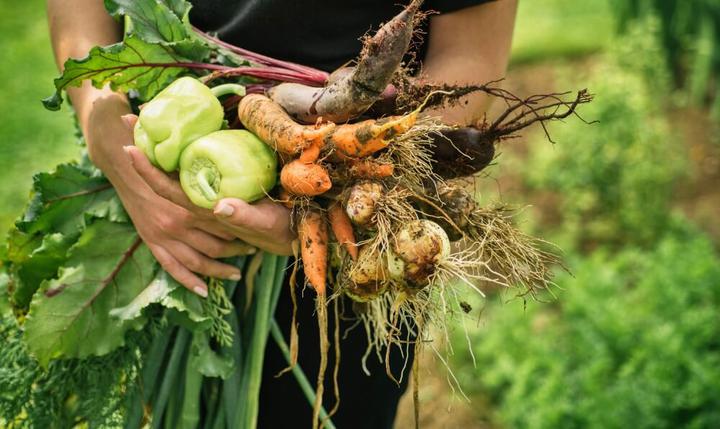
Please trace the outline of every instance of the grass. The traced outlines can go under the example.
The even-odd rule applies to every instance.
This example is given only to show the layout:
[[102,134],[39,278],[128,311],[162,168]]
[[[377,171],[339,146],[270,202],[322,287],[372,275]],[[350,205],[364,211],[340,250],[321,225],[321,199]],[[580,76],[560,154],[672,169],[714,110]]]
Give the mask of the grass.
[[3,54],[3,66],[0,70],[0,109],[3,119],[0,123],[0,177],[4,186],[0,187],[0,239],[21,212],[32,184],[32,176],[34,172],[51,169],[54,165],[77,157],[79,148],[75,141],[73,127],[69,109],[65,108],[60,112],[51,112],[44,109],[40,100],[52,93],[52,80],[57,74],[50,45],[45,15],[44,1],[31,0],[19,2],[3,2],[3,18],[0,22],[0,50]]
[[615,28],[611,9],[610,0],[579,1],[575,0],[532,0],[519,2],[519,6],[512,49],[512,64],[518,64],[543,61],[556,58],[572,58],[601,51],[613,38]]

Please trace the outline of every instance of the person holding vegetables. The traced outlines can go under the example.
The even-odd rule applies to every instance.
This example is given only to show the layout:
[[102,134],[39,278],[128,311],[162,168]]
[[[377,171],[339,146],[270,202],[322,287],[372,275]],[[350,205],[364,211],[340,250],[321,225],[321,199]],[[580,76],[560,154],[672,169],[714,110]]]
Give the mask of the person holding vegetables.
[[[283,255],[292,255],[291,243],[295,238],[290,226],[290,214],[287,208],[268,199],[249,204],[239,199],[224,198],[212,209],[201,208],[192,203],[182,190],[177,179],[154,167],[144,154],[133,145],[133,130],[137,117],[132,114],[126,95],[104,88],[93,88],[87,80],[82,87],[68,90],[93,162],[113,184],[139,234],[164,269],[180,283],[201,296],[208,295],[204,276],[238,280],[241,274],[238,268],[216,259],[262,250]],[[296,2],[277,0],[250,0],[234,3],[217,0],[195,1],[190,17],[192,23],[203,30],[217,32],[221,39],[267,55],[331,71],[353,59],[361,45],[360,39],[368,30],[393,16],[401,6],[386,0],[334,2],[330,1]],[[426,2],[423,8],[440,12],[429,17],[423,43],[417,48],[423,78],[438,83],[480,84],[503,77],[507,65],[517,0],[439,0]],[[365,335],[356,328],[342,344],[343,364],[340,368],[341,405],[333,420],[340,428],[373,428],[392,427],[398,400],[406,385],[398,387],[383,374],[385,369],[377,362],[368,366],[374,377],[364,376],[359,362],[366,346]],[[78,0],[71,2],[48,0],[48,15],[52,42],[58,68],[68,59],[84,57],[92,46],[113,44],[122,38],[122,26],[110,17],[99,0]],[[267,375],[263,378],[259,427],[286,427],[304,419],[311,411],[289,377],[274,379],[273,375],[284,366],[284,359],[270,345],[266,355]],[[485,94],[475,93],[456,106],[433,112],[449,123],[468,124],[478,121],[486,111],[490,100]],[[310,329],[301,339],[300,363],[317,361],[317,336]],[[312,304],[307,297],[299,310],[299,324],[312,326]],[[289,298],[282,297],[277,311],[279,320],[289,313]],[[394,365],[402,363],[402,359],[391,359]]]

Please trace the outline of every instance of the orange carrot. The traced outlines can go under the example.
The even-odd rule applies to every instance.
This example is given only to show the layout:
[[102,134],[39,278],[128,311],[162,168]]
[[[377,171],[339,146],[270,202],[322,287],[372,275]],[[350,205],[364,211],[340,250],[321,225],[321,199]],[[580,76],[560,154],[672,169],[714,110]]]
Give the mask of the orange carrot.
[[325,136],[334,129],[335,125],[331,123],[324,125],[310,125],[306,126],[296,123],[279,105],[263,95],[257,94],[250,94],[243,97],[238,106],[238,117],[242,124],[267,144],[273,147],[276,151],[287,154],[299,154],[314,143],[320,148]]
[[419,113],[419,109],[406,115],[389,117],[378,120],[368,120],[352,124],[346,124],[335,128],[324,139],[326,145],[330,145],[344,155],[357,158],[363,158],[385,148],[393,137],[405,132],[414,125]]
[[291,194],[298,196],[314,196],[322,194],[329,190],[332,185],[328,171],[321,165],[314,163],[305,163],[299,159],[290,162],[283,167],[281,171],[280,180],[282,187]]
[[338,243],[344,247],[353,260],[357,260],[358,254],[358,249],[352,225],[350,219],[342,206],[339,202],[335,202],[330,207],[328,211],[328,218],[333,232]]
[[422,106],[409,114],[384,118],[377,120],[372,119],[356,123],[337,126],[333,123],[310,125],[299,125],[277,104],[265,96],[258,94],[251,94],[243,97],[238,106],[238,116],[243,125],[278,152],[291,155],[302,154],[305,161],[312,158],[317,159],[324,145],[335,149],[342,155],[358,158],[366,157],[387,147],[392,138],[409,130],[415,123]]
[[298,225],[298,237],[300,242],[301,254],[305,276],[318,295],[324,296],[326,292],[326,282],[328,259],[328,232],[326,223],[324,217],[320,211],[315,209],[311,209],[302,217]]
[[380,179],[392,176],[394,172],[394,164],[382,162],[370,158],[358,160],[354,159],[348,162],[350,166],[350,176],[355,178],[374,179]]
[[308,164],[309,163],[314,163],[319,158],[321,149],[322,143],[318,141],[313,141],[302,153],[298,159],[304,163]]
[[278,194],[278,198],[277,201],[286,207],[290,209],[294,208],[294,197],[288,192],[283,188],[281,187]]

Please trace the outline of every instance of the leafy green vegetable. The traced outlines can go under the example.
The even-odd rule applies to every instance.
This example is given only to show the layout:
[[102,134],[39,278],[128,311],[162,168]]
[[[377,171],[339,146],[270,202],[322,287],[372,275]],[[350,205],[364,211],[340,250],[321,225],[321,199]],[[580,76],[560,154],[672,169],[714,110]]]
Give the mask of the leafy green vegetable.
[[33,298],[26,323],[25,339],[30,350],[42,365],[47,365],[51,358],[66,357],[82,357],[105,354],[124,344],[124,333],[134,325],[114,319],[109,314],[112,309],[126,305],[134,299],[152,280],[156,264],[154,259],[131,225],[115,223],[105,220],[98,220],[84,231],[76,244],[70,249],[68,262],[59,270],[59,277],[43,284],[40,291]]
[[[14,251],[20,250],[14,254],[16,262],[20,262],[15,273],[15,288],[12,297],[14,305],[18,308],[27,308],[33,295],[43,280],[54,277],[57,272],[57,267],[63,263],[68,249],[72,243],[66,236],[60,233],[53,233],[43,236],[33,236],[14,230],[9,235],[9,242]],[[36,248],[32,242],[40,240],[40,244]],[[27,249],[29,253],[24,253],[21,249]]]
[[112,16],[119,17],[125,16],[131,19],[132,25],[132,32],[147,42],[154,43],[162,42],[169,43],[187,40],[191,34],[188,17],[190,4],[186,1],[140,0],[105,0],[105,7]]
[[0,338],[4,339],[0,352],[0,426],[16,428],[67,428],[71,427],[120,428],[126,418],[130,398],[138,393],[140,385],[140,368],[145,362],[145,352],[153,338],[158,337],[160,327],[152,322],[145,330],[130,332],[126,345],[104,356],[81,359],[66,359],[53,361],[44,370],[29,353],[22,337],[22,331],[13,316],[0,317]]
[[42,282],[55,277],[59,268],[66,259],[67,251],[77,239],[89,219],[106,218],[115,222],[127,222],[128,218],[108,181],[104,178],[97,176],[94,169],[80,166],[76,164],[62,164],[50,173],[40,173],[35,176],[32,198],[25,213],[8,235],[7,249],[5,257],[8,272],[11,276],[10,291],[15,309],[26,310],[32,296]]
[[207,377],[220,377],[224,379],[231,375],[235,368],[233,357],[228,353],[219,352],[214,350],[210,347],[210,335],[206,332],[200,331],[196,331],[193,335],[190,358],[193,368],[201,374]]
[[75,164],[61,164],[52,173],[39,173],[34,177],[33,196],[25,213],[21,219],[16,225],[19,230],[28,233],[44,232],[50,230],[68,235],[75,233],[84,226],[85,220],[89,216],[108,219],[115,222],[127,222],[128,218],[111,185],[104,177],[95,175],[93,171],[81,167]]
[[210,317],[204,312],[202,300],[194,294],[183,287],[163,270],[159,270],[153,280],[130,302],[124,306],[112,309],[109,314],[123,323],[142,320],[143,312],[153,304],[158,304],[173,313],[172,317],[175,322],[190,329],[204,330],[209,328],[212,322]]
[[149,43],[131,34],[122,42],[105,47],[95,47],[91,49],[88,56],[82,59],[70,59],[65,63],[63,74],[54,80],[56,91],[53,95],[43,100],[44,106],[51,110],[58,110],[62,102],[62,91],[72,86],[79,87],[84,80],[90,80],[97,88],[109,83],[113,89],[123,91],[136,90],[142,100],[149,100],[186,69],[194,67],[192,62],[175,51],[171,46]]

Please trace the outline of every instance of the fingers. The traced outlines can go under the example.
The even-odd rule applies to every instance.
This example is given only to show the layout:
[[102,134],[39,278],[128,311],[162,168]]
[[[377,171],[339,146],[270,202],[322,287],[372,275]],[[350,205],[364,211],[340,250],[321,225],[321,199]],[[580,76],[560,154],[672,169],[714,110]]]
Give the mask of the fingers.
[[237,237],[231,232],[230,232],[228,227],[214,219],[210,220],[203,220],[202,219],[193,221],[191,225],[198,229],[214,236],[220,239],[228,241],[234,241]]
[[238,199],[227,198],[219,201],[214,210],[214,214],[219,221],[231,228],[235,235],[248,243],[273,253],[287,255],[291,254],[290,244],[295,237],[290,227],[290,211],[286,208],[267,199],[254,204],[250,204]]
[[127,127],[131,130],[133,130],[138,119],[138,116],[133,114],[127,114],[121,116],[121,119],[126,123]]
[[179,241],[175,241],[169,245],[169,249],[175,258],[188,269],[196,273],[211,277],[233,280],[239,280],[241,277],[241,272],[237,267],[217,261],[208,257],[193,249],[187,245]]
[[191,203],[185,194],[177,181],[173,180],[165,173],[152,165],[147,157],[143,154],[141,150],[134,146],[125,146],[124,148],[131,160],[133,166],[137,172],[143,179],[157,194],[186,208],[194,211],[199,208]]
[[225,198],[218,202],[213,212],[221,222],[250,231],[265,234],[278,234],[285,235],[289,229],[289,210],[267,199],[251,205],[239,199],[229,198]]
[[206,283],[196,275],[189,270],[161,246],[149,246],[152,252],[164,270],[182,285],[203,298],[207,297],[208,292]]
[[214,259],[234,256],[251,254],[256,252],[256,248],[238,240],[222,240],[204,232],[196,229],[186,231],[181,240],[192,248],[198,250],[207,256]]

